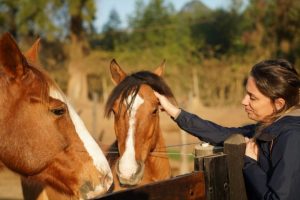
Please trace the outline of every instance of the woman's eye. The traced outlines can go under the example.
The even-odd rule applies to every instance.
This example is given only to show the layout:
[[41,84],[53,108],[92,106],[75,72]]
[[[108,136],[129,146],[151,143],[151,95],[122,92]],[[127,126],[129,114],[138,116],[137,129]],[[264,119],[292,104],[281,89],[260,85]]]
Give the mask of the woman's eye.
[[251,95],[250,96],[250,100],[256,100],[257,98],[255,96]]
[[58,108],[56,109],[52,109],[51,112],[57,116],[59,116],[63,115],[66,111],[66,109],[64,108]]

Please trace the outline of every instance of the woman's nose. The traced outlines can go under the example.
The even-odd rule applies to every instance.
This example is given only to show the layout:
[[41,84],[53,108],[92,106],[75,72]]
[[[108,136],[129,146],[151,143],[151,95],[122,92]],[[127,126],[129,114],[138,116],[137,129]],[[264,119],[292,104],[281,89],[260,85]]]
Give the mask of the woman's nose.
[[241,104],[242,102],[242,106],[243,104],[245,106],[249,104],[249,96],[247,93],[242,100]]

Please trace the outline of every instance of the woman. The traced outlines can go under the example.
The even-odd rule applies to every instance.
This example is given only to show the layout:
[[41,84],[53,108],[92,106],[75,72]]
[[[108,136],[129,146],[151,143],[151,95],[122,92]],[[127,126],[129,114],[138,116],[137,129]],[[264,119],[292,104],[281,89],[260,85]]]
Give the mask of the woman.
[[242,103],[249,118],[257,122],[255,125],[250,125],[238,128],[231,128],[223,127],[212,122],[203,119],[193,114],[187,112],[171,104],[165,96],[155,93],[163,108],[175,121],[181,128],[204,141],[214,144],[222,144],[232,133],[240,133],[245,136],[246,146],[243,171],[247,190],[248,198],[252,200],[261,199],[272,200],[276,199],[293,200],[300,200],[300,123],[299,92],[300,82],[299,75],[289,62],[281,59],[275,60],[266,60],[254,65],[247,80],[246,93]]

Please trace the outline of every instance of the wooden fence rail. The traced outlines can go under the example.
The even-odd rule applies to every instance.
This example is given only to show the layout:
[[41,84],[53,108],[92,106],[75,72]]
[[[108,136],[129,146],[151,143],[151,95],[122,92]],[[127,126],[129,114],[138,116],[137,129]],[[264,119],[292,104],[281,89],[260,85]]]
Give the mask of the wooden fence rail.
[[243,158],[245,146],[243,137],[237,134],[232,136],[224,143],[224,147],[207,147],[197,146],[195,147],[194,172],[187,174],[178,176],[167,180],[153,183],[122,191],[112,193],[102,197],[98,200],[247,200],[242,172]]
[[153,183],[127,190],[116,192],[103,197],[98,199],[105,200],[163,200],[205,200],[205,185],[204,176],[203,172],[194,172],[189,174],[178,176],[174,178],[163,181]]

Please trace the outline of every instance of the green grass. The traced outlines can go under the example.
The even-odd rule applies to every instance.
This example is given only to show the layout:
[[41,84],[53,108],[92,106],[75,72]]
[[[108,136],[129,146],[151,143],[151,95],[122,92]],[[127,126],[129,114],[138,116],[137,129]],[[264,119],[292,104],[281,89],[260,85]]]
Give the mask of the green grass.
[[[179,150],[172,149],[168,149],[167,152],[168,152],[168,156],[171,160],[175,160],[177,161],[181,160],[181,154]],[[194,161],[194,156],[192,155],[184,155],[182,156],[186,156],[188,157],[188,161]]]

